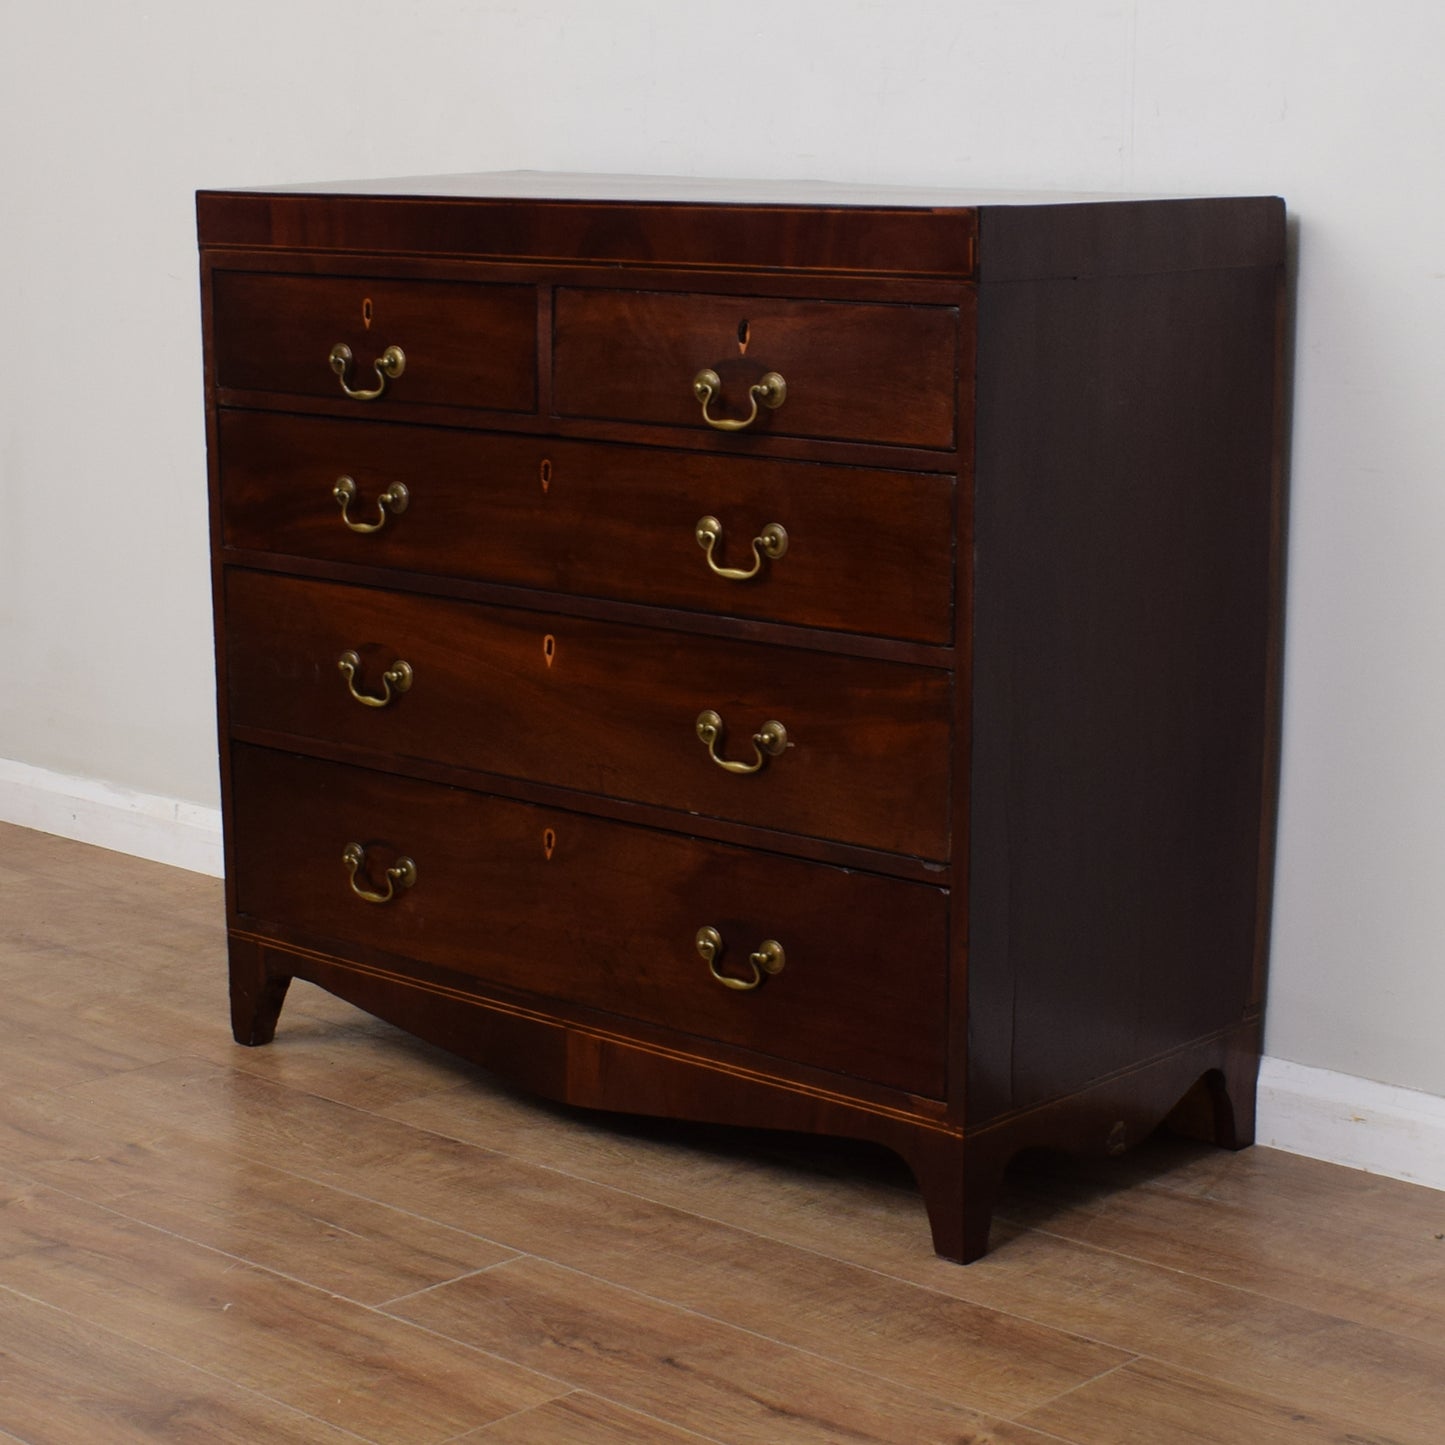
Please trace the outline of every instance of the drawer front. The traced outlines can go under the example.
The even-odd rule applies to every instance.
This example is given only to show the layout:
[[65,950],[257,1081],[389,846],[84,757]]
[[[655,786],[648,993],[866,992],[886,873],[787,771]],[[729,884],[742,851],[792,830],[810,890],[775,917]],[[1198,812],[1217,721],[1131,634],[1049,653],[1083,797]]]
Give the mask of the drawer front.
[[[947,894],[943,890],[791,860],[261,749],[233,750],[237,906],[245,926],[297,931],[310,941],[365,947],[424,961],[494,985],[553,998],[933,1097],[943,1094]],[[701,928],[715,929],[722,945],[714,960],[720,974],[760,986],[740,991],[716,981],[695,942]],[[749,958],[769,940],[781,946],[783,967],[773,976],[754,969]],[[404,856],[414,861],[415,882],[400,888],[386,875]],[[350,843],[365,850],[353,876],[342,856]],[[392,901],[373,905],[352,892],[355,886]]]
[[[533,412],[537,404],[536,294],[527,286],[216,271],[213,280],[214,363],[217,386],[238,390],[345,400],[346,390],[381,394],[352,403],[359,409],[383,410],[394,405],[441,405]],[[399,375],[383,377],[374,364],[395,346],[405,358]],[[350,348],[351,360],[340,377],[330,361],[338,343]]]
[[700,370],[713,370],[722,385],[708,404],[708,416],[725,421],[744,421],[752,409],[749,389],[771,372],[786,381],[786,396],[776,409],[762,404],[744,435],[783,435],[949,449],[955,441],[959,346],[958,308],[562,288],[556,294],[554,345],[555,409],[563,416],[661,423],[710,430],[693,386]]
[[[443,429],[228,411],[219,418],[225,544],[234,547],[781,621],[943,644],[952,641],[953,478],[949,477],[480,434]],[[718,523],[710,552],[699,545],[697,524],[710,516]],[[344,516],[334,493],[346,477],[353,484]],[[380,502],[398,484],[405,488],[404,508]],[[782,555],[771,554],[777,528],[785,537]],[[750,578],[723,577],[715,570],[756,573]]]
[[[413,757],[937,860],[948,858],[948,674],[941,670],[485,606],[235,570],[227,581],[230,712],[232,723]],[[747,774],[720,766],[697,730],[705,711],[722,722],[712,751],[719,760],[755,769]],[[786,747],[773,756],[766,724],[777,722],[786,730]],[[404,692],[383,679],[404,661],[412,674]],[[350,688],[374,699],[392,696],[386,707],[367,706],[353,699]],[[350,682],[338,665],[344,654],[356,656]]]

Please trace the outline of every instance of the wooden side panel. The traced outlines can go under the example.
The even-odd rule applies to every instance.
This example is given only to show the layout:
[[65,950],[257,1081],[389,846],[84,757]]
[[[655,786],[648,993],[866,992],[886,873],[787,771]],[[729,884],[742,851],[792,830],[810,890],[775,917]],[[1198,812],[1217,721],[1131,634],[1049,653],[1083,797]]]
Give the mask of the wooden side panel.
[[970,1119],[975,1123],[1074,1090],[1093,1079],[1239,1021],[1250,1000],[1259,896],[1261,817],[1270,807],[1265,779],[1271,721],[1273,460],[1278,268],[984,286],[980,291],[970,934]]

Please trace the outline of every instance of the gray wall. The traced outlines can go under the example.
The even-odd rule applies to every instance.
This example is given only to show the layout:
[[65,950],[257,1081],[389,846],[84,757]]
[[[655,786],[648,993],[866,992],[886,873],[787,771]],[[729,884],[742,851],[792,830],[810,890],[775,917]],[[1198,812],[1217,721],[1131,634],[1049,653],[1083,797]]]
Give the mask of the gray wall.
[[1445,490],[1437,435],[1445,408],[1444,10],[1433,0],[1211,0],[782,0],[770,9],[619,0],[331,0],[16,3],[5,6],[0,106],[0,759],[205,805],[216,801],[192,191],[198,186],[521,167],[1177,192],[1280,192],[1301,220],[1283,802],[1269,1051],[1280,1057],[1444,1095],[1445,763],[1442,757]]

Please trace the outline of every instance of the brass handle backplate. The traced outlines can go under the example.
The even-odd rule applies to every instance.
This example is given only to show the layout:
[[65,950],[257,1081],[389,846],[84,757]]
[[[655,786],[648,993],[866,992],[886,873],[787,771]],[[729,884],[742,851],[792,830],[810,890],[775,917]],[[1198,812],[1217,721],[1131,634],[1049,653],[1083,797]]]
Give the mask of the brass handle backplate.
[[372,892],[358,885],[356,875],[365,863],[365,848],[361,844],[353,842],[347,844],[343,852],[342,859],[348,874],[351,890],[358,898],[373,904],[385,904],[394,900],[398,889],[409,889],[416,883],[418,874],[415,862],[409,857],[399,857],[395,863],[386,869],[387,887],[385,893]]
[[695,726],[697,736],[704,744],[712,761],[727,772],[738,774],[750,774],[758,772],[763,768],[768,758],[780,756],[789,746],[787,731],[783,724],[775,720],[767,721],[752,737],[755,754],[754,762],[739,762],[719,757],[716,750],[724,730],[723,720],[716,711],[709,709],[699,714]]
[[358,522],[349,517],[348,508],[357,495],[358,487],[353,478],[343,475],[337,479],[332,494],[340,509],[343,522],[351,531],[364,534],[377,532],[385,526],[390,516],[400,515],[406,510],[410,499],[408,488],[401,482],[392,482],[377,499],[378,519],[375,523]]
[[382,674],[382,695],[378,697],[358,692],[355,683],[355,678],[362,662],[357,652],[348,650],[341,655],[337,662],[338,669],[346,680],[349,692],[353,699],[367,707],[383,708],[393,701],[394,696],[408,691],[414,680],[414,671],[405,660],[398,660]]
[[715,575],[733,581],[747,581],[758,575],[765,557],[776,561],[786,553],[789,541],[787,532],[780,523],[767,523],[758,536],[752,539],[751,545],[755,561],[750,569],[727,568],[718,565],[714,558],[714,550],[722,539],[722,525],[716,517],[708,515],[700,519],[695,526],[695,537],[698,544],[705,551],[707,564]]
[[404,373],[406,361],[405,354],[399,346],[391,345],[372,363],[378,378],[378,385],[370,390],[354,389],[348,384],[347,375],[355,358],[351,349],[345,342],[338,342],[329,353],[329,365],[338,378],[343,392],[351,399],[366,401],[378,399],[384,394],[388,380],[394,380]]
[[696,933],[695,945],[699,954],[708,965],[712,977],[725,987],[737,991],[750,991],[759,987],[765,976],[775,976],[783,970],[786,962],[785,949],[775,939],[764,940],[757,950],[749,955],[748,964],[751,971],[751,977],[739,977],[721,972],[717,966],[724,947],[722,938],[717,928],[705,926]]
[[752,409],[745,419],[738,420],[713,417],[709,412],[709,403],[721,393],[722,383],[718,373],[709,367],[698,372],[693,381],[694,396],[701,404],[703,418],[713,428],[725,431],[739,431],[750,427],[758,418],[760,405],[775,411],[785,403],[788,385],[780,373],[769,371],[748,389]]

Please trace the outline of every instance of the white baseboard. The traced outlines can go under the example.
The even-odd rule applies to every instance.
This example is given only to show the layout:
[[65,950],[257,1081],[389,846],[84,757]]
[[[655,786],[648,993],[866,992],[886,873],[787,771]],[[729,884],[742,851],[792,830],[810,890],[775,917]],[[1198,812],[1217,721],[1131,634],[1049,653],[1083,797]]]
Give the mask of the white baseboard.
[[219,877],[224,873],[220,810],[141,792],[98,781],[55,773],[26,764],[0,759],[0,821],[49,833],[192,871]]
[[[1261,1063],[1257,1104],[1257,1141],[1282,1150],[1445,1190],[1445,1099],[1266,1056]],[[223,876],[220,810],[133,791],[106,783],[54,773],[25,764],[0,760],[0,820],[213,876]]]
[[1282,1150],[1445,1191],[1445,1098],[1265,1056],[1261,1063],[1257,1101],[1256,1141]]

